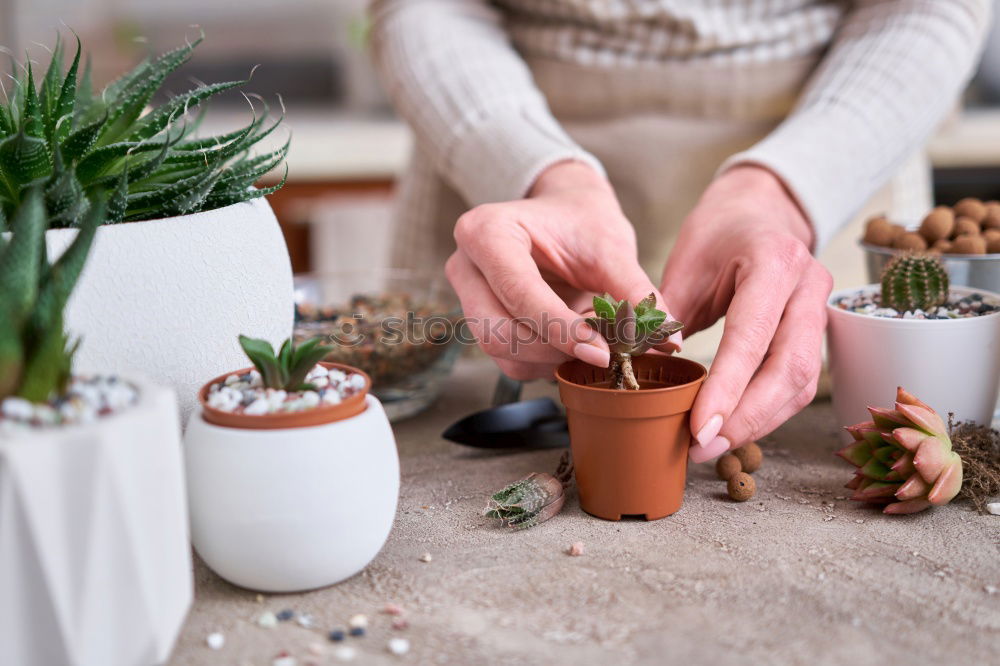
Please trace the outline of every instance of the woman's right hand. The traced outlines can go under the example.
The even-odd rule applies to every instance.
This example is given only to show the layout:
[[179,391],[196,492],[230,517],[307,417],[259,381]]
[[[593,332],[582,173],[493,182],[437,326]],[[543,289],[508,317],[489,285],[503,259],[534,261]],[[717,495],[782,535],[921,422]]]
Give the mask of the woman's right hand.
[[[609,182],[592,168],[579,162],[561,162],[546,169],[537,179],[526,199],[481,205],[462,215],[455,227],[456,250],[446,264],[446,275],[460,298],[467,324],[484,351],[494,359],[505,374],[514,379],[551,378],[555,367],[572,356],[600,368],[609,366],[609,348],[580,315],[590,309],[593,294],[606,293],[635,302],[654,292],[658,296],[660,309],[666,310],[659,292],[637,262],[635,231],[622,212]],[[665,348],[679,349],[679,333]]]

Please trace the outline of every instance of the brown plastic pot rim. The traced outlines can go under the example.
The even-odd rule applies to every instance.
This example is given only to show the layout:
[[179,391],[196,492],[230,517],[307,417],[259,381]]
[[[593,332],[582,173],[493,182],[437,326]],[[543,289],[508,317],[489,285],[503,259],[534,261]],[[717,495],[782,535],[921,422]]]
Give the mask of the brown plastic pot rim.
[[329,369],[337,369],[349,374],[359,374],[365,379],[365,385],[361,390],[339,403],[332,405],[323,405],[302,411],[273,413],[258,415],[249,415],[223,411],[207,405],[207,397],[211,386],[216,383],[220,383],[233,374],[243,374],[255,369],[251,366],[219,375],[202,386],[198,393],[198,399],[201,407],[203,420],[212,425],[223,427],[246,429],[282,429],[318,426],[349,418],[364,412],[367,408],[366,398],[371,388],[371,378],[363,371],[355,367],[339,363],[321,361],[317,364]]
[[[700,371],[699,376],[692,380],[683,384],[677,384],[656,388],[641,388],[637,391],[623,391],[619,389],[604,388],[588,384],[584,384],[572,381],[563,376],[564,370],[585,362],[574,359],[565,362],[556,369],[556,378],[559,383],[589,391],[610,393],[617,395],[645,395],[677,391],[700,384],[707,378],[708,370],[701,364],[695,361],[678,357],[663,355],[662,358],[671,360],[667,362],[679,362],[697,367]],[[649,355],[649,358],[658,358],[660,355]]]

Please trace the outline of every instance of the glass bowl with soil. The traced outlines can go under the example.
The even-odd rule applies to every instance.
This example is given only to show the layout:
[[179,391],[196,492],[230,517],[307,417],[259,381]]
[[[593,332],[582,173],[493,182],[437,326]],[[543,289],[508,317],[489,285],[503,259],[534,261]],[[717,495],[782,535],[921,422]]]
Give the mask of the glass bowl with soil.
[[395,421],[417,414],[433,403],[439,394],[460,350],[463,330],[458,300],[442,274],[399,269],[309,273],[295,275],[295,338],[297,342],[321,335],[336,349],[323,360],[358,367],[372,378],[372,392],[382,403],[390,420]]

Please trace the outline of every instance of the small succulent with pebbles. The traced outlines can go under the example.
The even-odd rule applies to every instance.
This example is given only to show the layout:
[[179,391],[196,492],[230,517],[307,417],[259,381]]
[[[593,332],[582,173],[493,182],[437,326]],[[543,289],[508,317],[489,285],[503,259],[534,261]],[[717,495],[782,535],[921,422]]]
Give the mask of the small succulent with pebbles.
[[572,477],[572,466],[567,452],[561,459],[555,474],[533,473],[493,494],[484,512],[485,516],[499,520],[501,525],[515,529],[524,529],[532,527],[559,513],[565,501],[565,490]]
[[680,322],[666,319],[666,313],[656,308],[656,293],[652,293],[634,306],[627,300],[618,301],[608,294],[594,297],[592,304],[596,315],[587,319],[588,323],[599,332],[609,345],[611,356],[610,368],[611,388],[622,390],[638,390],[640,386],[634,374],[631,358],[643,354],[655,345],[665,342],[669,336],[681,330],[684,325]]
[[940,258],[932,255],[924,254],[903,254],[892,258],[883,270],[881,278],[881,304],[901,312],[920,310],[929,311],[945,303],[948,297],[949,281],[948,275]]
[[214,383],[208,388],[207,406],[224,411],[254,416],[280,412],[293,412],[326,405],[336,405],[365,388],[366,381],[363,375],[334,368],[328,369],[318,362],[329,353],[330,348],[320,344],[321,338],[315,338],[297,345],[290,339],[284,342],[277,353],[269,342],[240,335],[239,342],[256,369],[244,374],[231,374],[223,381]]

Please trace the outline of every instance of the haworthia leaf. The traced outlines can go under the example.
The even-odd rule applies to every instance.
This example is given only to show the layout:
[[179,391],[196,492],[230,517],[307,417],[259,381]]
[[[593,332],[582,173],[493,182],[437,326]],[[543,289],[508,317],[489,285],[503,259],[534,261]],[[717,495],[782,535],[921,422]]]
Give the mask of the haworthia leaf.
[[0,262],[0,306],[3,310],[2,318],[16,325],[24,321],[37,296],[43,251],[46,218],[41,188],[33,187],[22,202],[11,222],[12,237],[5,247]]
[[62,150],[66,159],[70,161],[75,161],[86,155],[95,144],[108,117],[106,113],[96,120],[75,130],[67,136],[62,144]]
[[55,141],[60,142],[69,135],[73,128],[73,121],[77,84],[77,74],[81,53],[81,43],[77,37],[77,47],[73,60],[60,88],[58,100],[55,106],[53,128],[49,135]]
[[75,226],[89,206],[82,187],[76,176],[75,169],[72,165],[65,167],[60,152],[57,146],[54,155],[54,167],[53,174],[44,189],[46,206],[49,217],[49,227],[54,228]]
[[46,176],[51,170],[51,158],[44,140],[26,134],[23,130],[0,141],[0,178],[6,186],[13,201],[19,200],[21,187]]
[[127,212],[128,198],[128,171],[124,169],[118,177],[118,184],[108,200],[107,223],[112,224],[118,223],[123,221]]
[[173,98],[137,123],[132,131],[126,136],[130,140],[140,140],[155,136],[186,111],[208,98],[224,91],[246,83],[248,81],[242,80],[205,85]]
[[44,136],[44,128],[40,104],[35,87],[33,72],[30,61],[27,66],[27,80],[24,92],[24,106],[22,112],[21,128],[28,136],[40,138]]
[[163,141],[151,142],[122,142],[99,147],[87,154],[78,164],[78,175],[82,183],[89,185],[92,181],[110,170],[130,153],[147,152],[162,149]]

